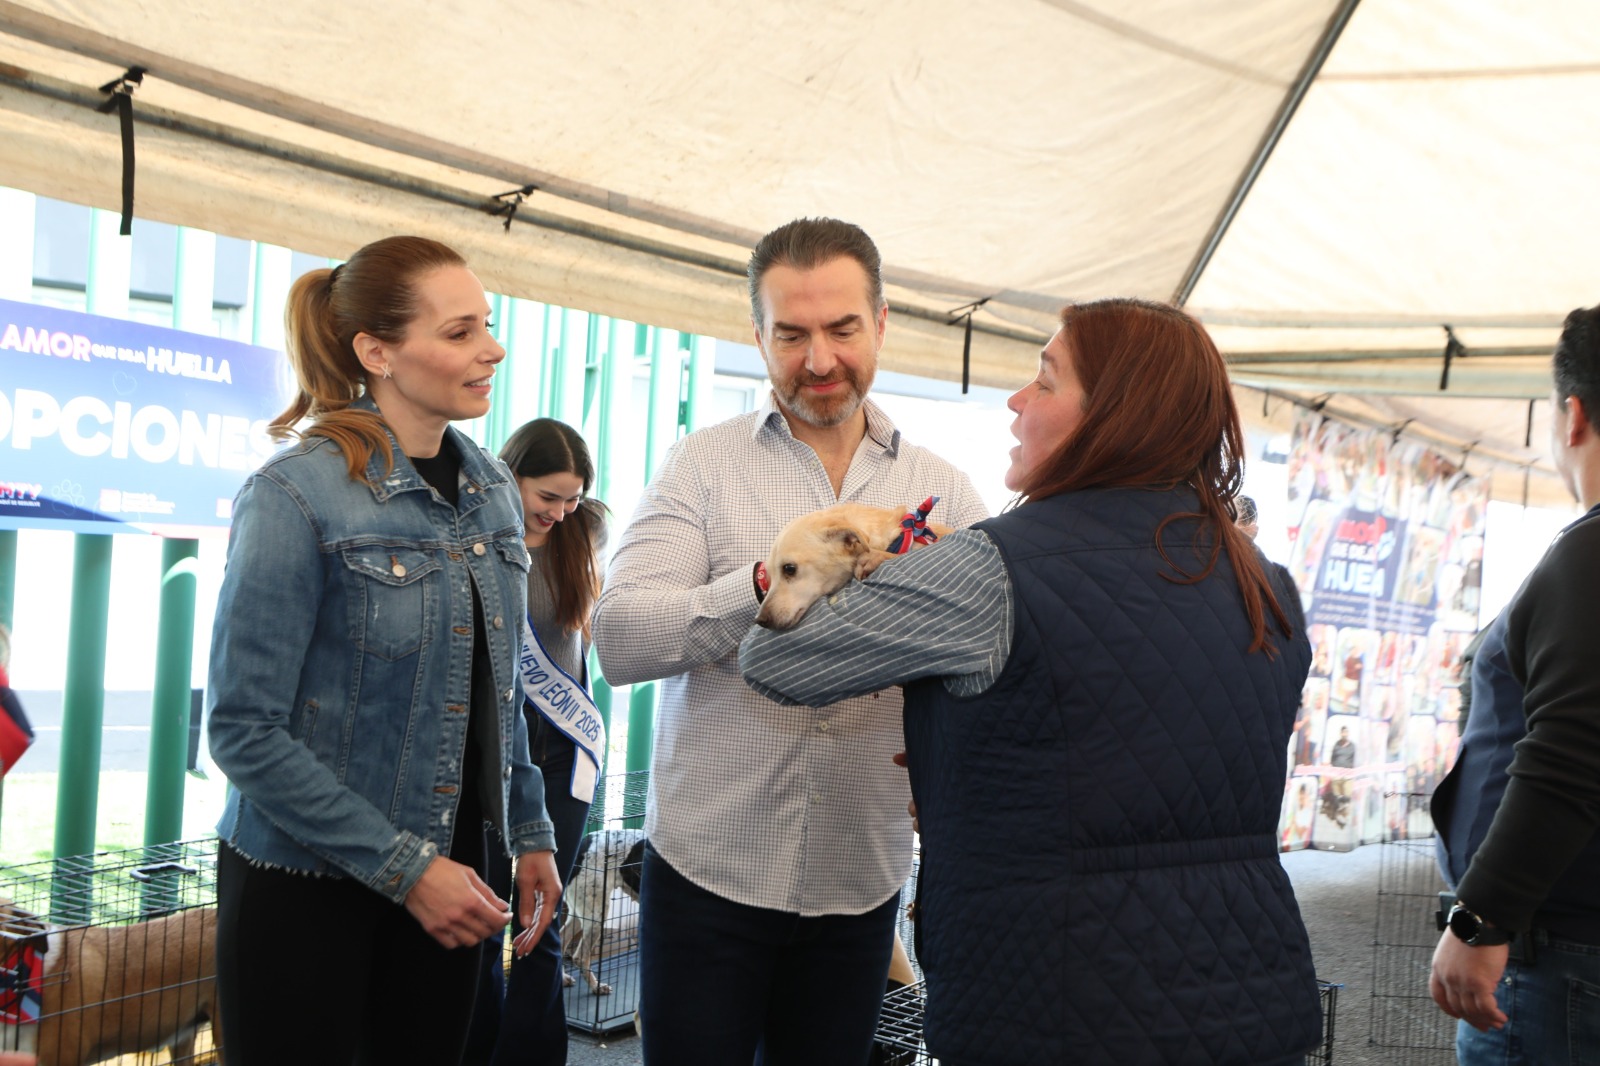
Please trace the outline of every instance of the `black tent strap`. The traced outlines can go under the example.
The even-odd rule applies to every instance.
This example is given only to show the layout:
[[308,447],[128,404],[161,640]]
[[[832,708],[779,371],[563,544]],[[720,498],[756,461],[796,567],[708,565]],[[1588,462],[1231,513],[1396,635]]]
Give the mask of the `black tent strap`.
[[985,305],[992,297],[985,297],[947,312],[949,318],[948,324],[954,325],[959,321],[964,321],[964,335],[962,365],[962,395],[969,393],[970,379],[970,359],[974,313]]
[[132,102],[132,94],[141,83],[147,69],[131,65],[123,75],[101,86],[99,91],[108,94],[108,98],[95,110],[109,114],[114,108],[119,114],[122,146],[122,198],[120,235],[130,235],[133,215],[135,160]]
[[1454,358],[1466,357],[1468,353],[1466,347],[1458,340],[1449,324],[1442,324],[1447,339],[1443,354],[1443,365],[1439,391],[1447,391],[1451,363]]
[[508,234],[518,209],[528,196],[537,190],[537,186],[531,183],[499,194],[494,194],[490,199],[494,202],[487,210],[491,216],[504,218],[503,228]]

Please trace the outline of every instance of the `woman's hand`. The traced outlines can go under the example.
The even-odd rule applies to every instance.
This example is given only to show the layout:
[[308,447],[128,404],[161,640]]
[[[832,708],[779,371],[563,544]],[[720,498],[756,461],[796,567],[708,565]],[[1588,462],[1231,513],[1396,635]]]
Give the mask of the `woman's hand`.
[[518,923],[523,928],[512,941],[516,957],[523,957],[535,946],[553,919],[559,906],[562,890],[553,851],[527,852],[517,858],[516,879],[519,895]]
[[404,905],[429,935],[446,948],[472,946],[497,933],[509,923],[510,905],[499,898],[473,869],[443,856],[436,856],[405,898]]

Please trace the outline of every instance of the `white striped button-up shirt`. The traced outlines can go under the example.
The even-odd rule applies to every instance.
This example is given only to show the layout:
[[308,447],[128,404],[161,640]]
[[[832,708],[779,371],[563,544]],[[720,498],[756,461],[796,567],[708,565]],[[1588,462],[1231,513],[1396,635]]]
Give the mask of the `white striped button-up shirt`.
[[927,450],[905,442],[883,411],[866,400],[867,430],[836,497],[817,453],[793,435],[770,397],[761,409],[689,435],[673,447],[642,499],[614,555],[594,620],[594,638],[604,676],[615,685],[663,678],[651,765],[645,828],[653,845],[672,867],[698,885],[734,902],[809,916],[865,913],[897,892],[910,870],[911,844],[906,773],[890,761],[903,747],[900,689],[891,689],[814,709],[780,706],[746,687],[738,667],[737,650],[758,609],[751,572],[780,529],[796,516],[843,501],[904,508],[937,494],[933,521],[963,527],[988,515],[968,476]]

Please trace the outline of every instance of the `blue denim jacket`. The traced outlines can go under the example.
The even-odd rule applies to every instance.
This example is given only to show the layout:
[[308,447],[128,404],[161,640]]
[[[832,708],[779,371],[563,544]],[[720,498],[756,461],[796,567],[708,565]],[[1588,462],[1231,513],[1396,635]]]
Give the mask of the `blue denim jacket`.
[[499,758],[480,772],[488,792],[484,815],[496,822],[515,855],[555,847],[540,774],[530,761],[515,665],[529,569],[518,490],[506,467],[453,428],[447,429],[462,458],[459,505],[454,508],[428,485],[396,447],[393,473],[376,453],[367,467],[368,483],[350,479],[342,453],[326,438],[310,438],[274,456],[249,478],[238,495],[213,637],[208,692],[210,750],[233,785],[217,832],[251,861],[293,870],[348,875],[397,902],[403,899],[435,856],[449,850],[465,752],[474,638],[473,584],[480,593],[494,680]]

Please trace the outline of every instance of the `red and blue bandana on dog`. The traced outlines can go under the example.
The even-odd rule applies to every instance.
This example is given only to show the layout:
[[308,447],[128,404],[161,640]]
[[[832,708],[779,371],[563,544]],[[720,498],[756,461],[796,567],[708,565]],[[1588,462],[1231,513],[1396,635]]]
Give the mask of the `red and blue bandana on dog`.
[[13,1026],[38,1024],[41,1014],[41,990],[44,965],[42,954],[33,944],[25,944],[16,955],[14,967],[0,967],[0,1025]]
[[901,532],[897,534],[885,550],[894,554],[904,554],[914,546],[930,544],[938,539],[938,535],[927,527],[928,515],[939,500],[939,496],[930,496],[919,506],[901,519]]

